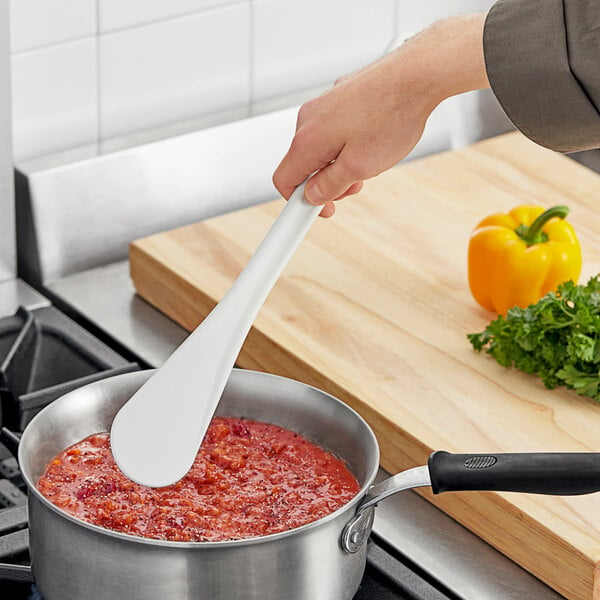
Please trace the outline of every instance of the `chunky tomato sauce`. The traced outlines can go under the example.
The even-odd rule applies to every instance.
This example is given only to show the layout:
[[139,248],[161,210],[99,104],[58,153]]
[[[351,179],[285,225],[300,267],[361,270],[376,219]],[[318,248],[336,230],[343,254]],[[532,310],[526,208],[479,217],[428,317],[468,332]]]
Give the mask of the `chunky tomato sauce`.
[[107,432],[93,435],[68,448],[49,463],[38,482],[39,491],[54,504],[75,517],[106,528],[143,537],[175,541],[219,541],[248,538],[289,530],[325,516],[343,505],[357,494],[360,486],[343,462],[294,432],[269,424],[244,419],[214,417],[191,471],[176,484],[159,489],[142,486],[125,477],[113,461]]

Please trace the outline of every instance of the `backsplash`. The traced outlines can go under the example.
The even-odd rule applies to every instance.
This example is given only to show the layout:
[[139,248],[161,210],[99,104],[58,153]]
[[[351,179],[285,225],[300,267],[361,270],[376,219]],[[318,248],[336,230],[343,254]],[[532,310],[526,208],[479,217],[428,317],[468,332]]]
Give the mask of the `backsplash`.
[[[79,146],[90,146],[103,151],[210,126],[298,104],[330,87],[336,78],[370,62],[400,42],[410,32],[417,31],[444,15],[484,10],[493,3],[489,0],[424,0],[415,3],[404,0],[169,0],[11,0],[12,96],[14,152],[17,161]],[[433,151],[450,145],[446,116],[432,116],[428,145]]]

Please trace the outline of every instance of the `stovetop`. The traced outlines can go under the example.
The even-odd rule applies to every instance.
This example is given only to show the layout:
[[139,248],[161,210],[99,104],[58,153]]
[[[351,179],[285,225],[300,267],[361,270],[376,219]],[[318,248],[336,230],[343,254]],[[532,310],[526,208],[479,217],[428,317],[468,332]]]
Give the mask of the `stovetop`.
[[55,399],[73,389],[103,378],[139,369],[138,365],[125,359],[51,305],[33,311],[21,306],[13,315],[0,320],[0,401],[2,424],[14,430],[22,431],[37,412]]

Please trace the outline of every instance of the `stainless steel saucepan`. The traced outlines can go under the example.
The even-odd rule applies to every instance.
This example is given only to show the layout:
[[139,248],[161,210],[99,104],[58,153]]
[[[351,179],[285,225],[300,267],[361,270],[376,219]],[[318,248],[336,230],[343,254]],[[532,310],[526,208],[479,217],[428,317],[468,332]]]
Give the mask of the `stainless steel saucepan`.
[[[600,491],[600,453],[451,455],[445,452],[434,452],[426,465],[406,471],[373,486],[379,463],[379,448],[372,430],[358,414],[337,399],[314,388],[292,380],[263,373],[233,369],[216,414],[267,421],[291,429],[344,459],[362,487],[352,500],[333,513],[314,522],[286,532],[237,541],[190,543],[146,539],[111,531],[75,519],[47,501],[36,489],[36,482],[50,459],[72,444],[93,433],[109,430],[115,413],[148,378],[152,371],[130,373],[102,380],[72,392],[52,403],[36,416],[24,432],[19,447],[19,464],[28,488],[30,544],[33,575],[44,600],[80,600],[89,596],[101,600],[127,599],[132,600],[237,600],[244,597],[253,600],[349,600],[355,595],[363,575],[366,559],[366,541],[371,531],[375,505],[389,495],[411,487],[431,485],[434,493],[453,490],[499,490],[554,494],[580,494]],[[165,397],[165,427],[169,427],[169,404]]]

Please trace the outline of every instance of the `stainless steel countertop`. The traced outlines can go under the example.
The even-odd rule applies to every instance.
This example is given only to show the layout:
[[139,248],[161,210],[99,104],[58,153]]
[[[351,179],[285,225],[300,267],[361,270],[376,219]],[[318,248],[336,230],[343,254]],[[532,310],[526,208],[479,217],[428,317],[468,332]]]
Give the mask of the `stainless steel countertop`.
[[13,278],[0,282],[0,318],[14,315],[17,310],[21,306],[31,310],[50,305],[50,301],[20,279]]
[[[406,491],[386,500],[377,507],[374,530],[377,534],[409,557],[416,565],[466,600],[558,600],[562,597],[523,569],[412,491]],[[128,261],[122,261],[69,276],[48,285],[47,290],[153,367],[159,367],[168,355],[185,339],[187,332],[136,295],[130,279]],[[388,476],[381,470],[380,478]]]
[[130,278],[128,261],[120,261],[69,276],[47,286],[48,291],[65,301],[83,316],[138,356],[150,366],[159,367],[188,334],[185,330],[137,296]]

